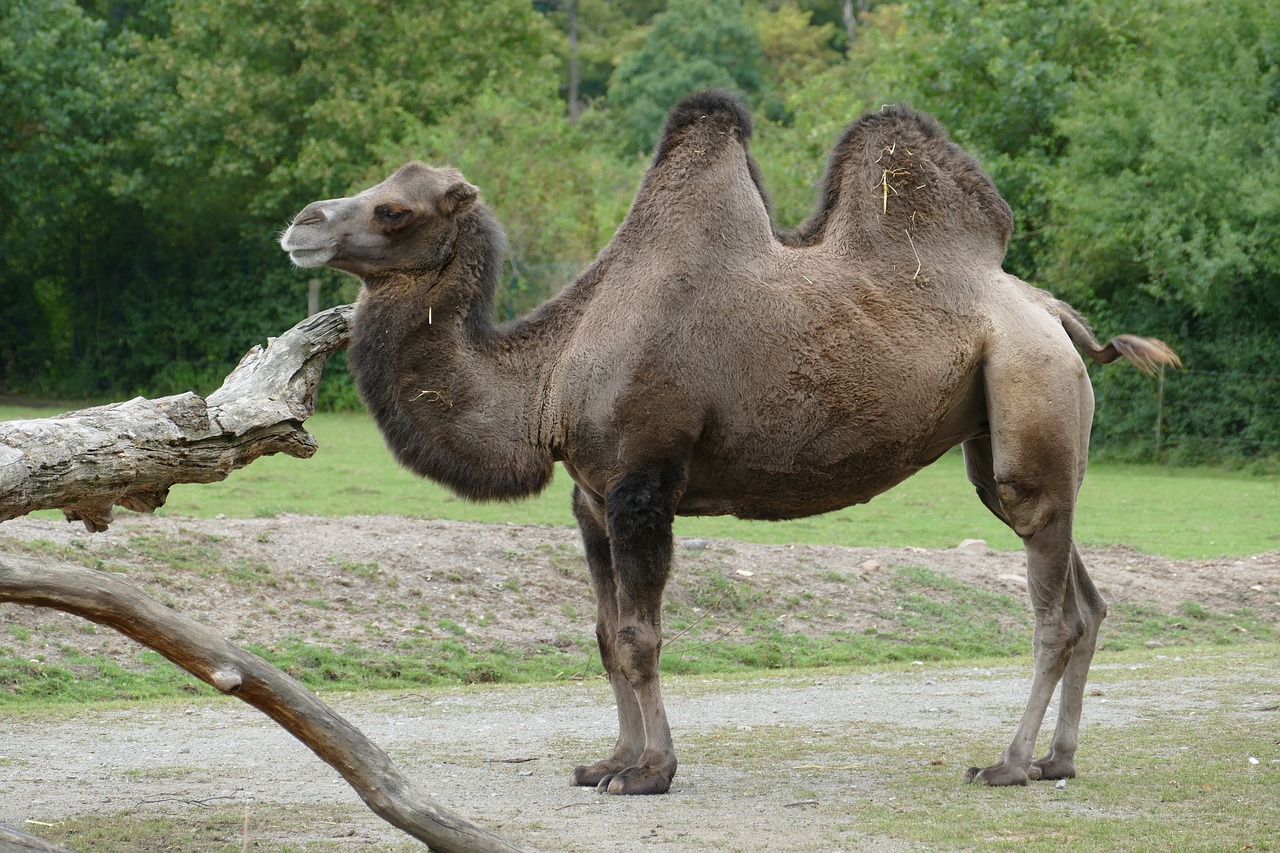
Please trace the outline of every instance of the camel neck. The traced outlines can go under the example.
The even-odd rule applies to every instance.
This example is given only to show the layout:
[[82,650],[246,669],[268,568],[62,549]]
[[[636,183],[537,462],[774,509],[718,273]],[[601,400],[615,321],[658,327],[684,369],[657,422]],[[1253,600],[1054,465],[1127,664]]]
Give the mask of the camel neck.
[[493,291],[502,259],[502,238],[495,222],[487,216],[460,226],[457,253],[442,270],[364,290],[353,319],[350,362],[361,396],[399,462],[411,470],[445,485],[463,497],[476,500],[519,498],[539,492],[550,480],[554,450],[540,440],[541,399],[551,356],[548,343],[555,339],[554,329],[540,327],[554,322],[554,311],[498,329],[490,317]]

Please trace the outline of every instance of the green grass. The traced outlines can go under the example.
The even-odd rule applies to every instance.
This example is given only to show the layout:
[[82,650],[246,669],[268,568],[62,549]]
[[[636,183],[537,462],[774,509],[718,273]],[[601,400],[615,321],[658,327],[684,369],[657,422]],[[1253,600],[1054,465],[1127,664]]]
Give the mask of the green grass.
[[[332,516],[396,514],[455,520],[572,526],[569,478],[560,470],[544,494],[524,501],[480,504],[462,500],[441,487],[398,468],[369,418],[362,414],[318,414],[307,421],[321,448],[309,461],[280,456],[263,458],[216,484],[175,486],[161,514],[250,517],[288,512]],[[1152,465],[1097,463],[1091,467],[1081,494],[1076,525],[1077,541],[1088,546],[1126,545],[1148,553],[1198,559],[1259,553],[1280,548],[1280,477],[1202,468],[1169,468]],[[772,544],[950,547],[967,538],[982,538],[998,549],[1020,548],[1019,540],[983,508],[965,477],[961,454],[953,452],[895,489],[864,505],[807,519],[769,523],[723,518],[678,518],[676,535],[694,538],[729,538]],[[0,407],[0,419],[47,416],[58,410]]]
[[[294,638],[268,645],[245,643],[242,648],[257,654],[312,690],[352,691],[467,684],[544,682],[597,675],[602,672],[593,647],[588,649],[586,636],[566,648],[545,644],[523,649],[501,645],[473,650],[457,639],[422,639],[401,643],[392,651],[378,651],[351,644],[336,649]],[[66,645],[61,663],[17,657],[5,648],[0,637],[0,708],[30,708],[77,704],[149,701],[194,695],[215,696],[218,692],[150,650],[140,650],[121,663],[118,656],[83,652]]]
[[[1030,658],[1032,618],[1023,596],[986,592],[923,568],[892,569],[894,594],[885,598],[871,627],[859,633],[823,628],[821,614],[842,604],[810,595],[782,596],[730,580],[717,563],[697,562],[687,565],[682,584],[689,592],[666,602],[663,671],[675,675],[718,675],[780,669],[813,669],[925,661]],[[351,643],[336,646],[297,637],[244,645],[313,690],[346,691],[492,683],[532,683],[598,677],[602,672],[593,639],[586,634],[516,647],[501,643],[481,645],[458,623],[445,618],[433,620],[438,631],[387,638],[376,649]],[[214,691],[149,650],[135,651],[128,659],[76,650],[73,639],[58,642],[59,660],[15,654],[0,634],[0,709],[212,695]],[[1143,605],[1114,603],[1100,638],[1100,649],[1111,652],[1145,648],[1148,644],[1174,648],[1269,643],[1280,639],[1275,629],[1248,611],[1217,613],[1190,601],[1177,613],[1161,613]],[[333,606],[326,598],[300,602],[324,611]],[[215,557],[202,571],[225,572],[228,568]],[[258,587],[271,581],[258,577]]]

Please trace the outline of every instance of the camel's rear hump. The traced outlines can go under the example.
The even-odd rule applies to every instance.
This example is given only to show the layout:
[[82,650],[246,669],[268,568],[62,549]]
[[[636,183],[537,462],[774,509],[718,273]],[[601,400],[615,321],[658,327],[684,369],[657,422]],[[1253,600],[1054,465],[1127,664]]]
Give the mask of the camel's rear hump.
[[786,241],[795,245],[825,243],[889,266],[917,281],[930,281],[961,264],[990,270],[1000,268],[1013,227],[1012,212],[992,181],[973,158],[952,142],[936,120],[908,107],[891,105],[867,114],[850,124],[833,150],[824,175],[817,211]]

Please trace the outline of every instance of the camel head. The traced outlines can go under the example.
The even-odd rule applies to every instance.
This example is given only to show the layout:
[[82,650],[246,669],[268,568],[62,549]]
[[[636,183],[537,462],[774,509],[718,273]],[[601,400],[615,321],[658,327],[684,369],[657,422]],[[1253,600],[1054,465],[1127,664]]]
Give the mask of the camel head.
[[312,202],[299,212],[280,238],[280,244],[297,267],[310,268],[325,266],[353,274],[371,287],[396,276],[416,276],[443,267],[452,256],[460,217],[475,205],[479,191],[454,168],[435,168],[411,161],[379,184],[350,197]]

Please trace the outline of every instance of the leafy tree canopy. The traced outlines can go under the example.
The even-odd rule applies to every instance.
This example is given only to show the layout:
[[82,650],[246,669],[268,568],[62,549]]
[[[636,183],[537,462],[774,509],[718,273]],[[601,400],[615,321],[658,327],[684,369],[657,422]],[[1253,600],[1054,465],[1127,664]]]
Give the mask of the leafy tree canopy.
[[651,150],[668,108],[687,93],[710,87],[734,89],[757,103],[764,89],[763,57],[759,35],[744,17],[741,3],[734,0],[671,0],[665,12],[655,17],[642,46],[621,59],[611,79],[608,93],[609,105],[623,131],[623,140],[629,151]]

